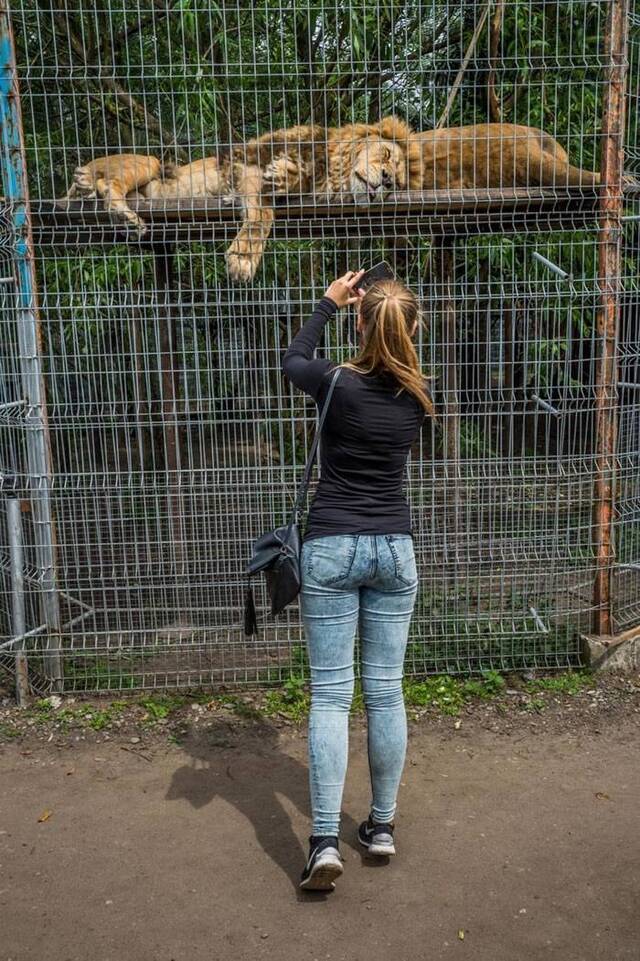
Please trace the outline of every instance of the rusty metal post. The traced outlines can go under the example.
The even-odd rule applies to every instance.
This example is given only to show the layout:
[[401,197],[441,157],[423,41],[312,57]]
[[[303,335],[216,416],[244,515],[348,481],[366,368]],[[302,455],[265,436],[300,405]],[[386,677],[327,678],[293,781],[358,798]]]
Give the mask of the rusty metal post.
[[23,395],[25,402],[25,421],[28,470],[28,497],[31,503],[35,540],[36,563],[39,572],[42,619],[47,626],[45,669],[53,691],[62,691],[62,666],[60,654],[60,604],[57,580],[55,530],[51,500],[51,451],[43,373],[41,327],[37,298],[22,119],[12,30],[7,0],[0,0],[0,161],[5,196],[10,208],[13,232],[12,257],[16,297],[16,324]]
[[621,218],[623,206],[623,147],[627,64],[628,0],[611,0],[605,38],[605,51],[609,62],[603,100],[599,245],[599,271],[600,305],[597,315],[597,333],[599,349],[595,389],[595,438],[596,472],[594,484],[593,525],[593,543],[596,567],[593,601],[594,605],[593,632],[597,635],[613,634],[611,583],[614,555],[613,532],[615,467],[617,440],[617,349],[619,325],[621,261]]

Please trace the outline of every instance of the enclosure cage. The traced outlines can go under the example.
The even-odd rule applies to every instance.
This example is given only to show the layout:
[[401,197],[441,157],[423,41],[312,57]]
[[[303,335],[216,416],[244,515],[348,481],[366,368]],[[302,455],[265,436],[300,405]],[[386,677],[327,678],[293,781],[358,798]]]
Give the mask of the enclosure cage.
[[[296,604],[274,621],[259,594],[260,632],[248,639],[241,630],[246,565],[254,538],[285,520],[318,413],[280,374],[283,350],[335,275],[385,258],[417,293],[424,311],[416,348],[432,386],[438,420],[428,418],[406,468],[420,583],[405,667],[415,673],[551,668],[578,664],[583,634],[616,637],[640,623],[640,335],[638,327],[640,11],[624,0],[463,3],[410,0],[269,0],[87,2],[1,1],[2,330],[0,364],[1,666],[33,691],[97,691],[278,681],[302,662],[302,629]],[[357,350],[353,317],[346,312],[327,327],[322,352],[343,361]]]

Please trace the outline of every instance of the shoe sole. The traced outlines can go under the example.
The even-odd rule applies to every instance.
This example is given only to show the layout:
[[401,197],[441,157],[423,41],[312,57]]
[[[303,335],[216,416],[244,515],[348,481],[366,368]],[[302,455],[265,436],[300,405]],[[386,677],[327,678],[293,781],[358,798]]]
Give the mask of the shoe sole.
[[307,890],[333,890],[335,887],[334,881],[343,874],[344,869],[341,863],[333,859],[328,859],[315,865],[311,872],[310,876],[300,883],[301,888]]
[[366,848],[369,854],[378,857],[391,856],[396,854],[395,845],[378,845],[361,840],[363,839],[358,834],[358,840],[361,845]]

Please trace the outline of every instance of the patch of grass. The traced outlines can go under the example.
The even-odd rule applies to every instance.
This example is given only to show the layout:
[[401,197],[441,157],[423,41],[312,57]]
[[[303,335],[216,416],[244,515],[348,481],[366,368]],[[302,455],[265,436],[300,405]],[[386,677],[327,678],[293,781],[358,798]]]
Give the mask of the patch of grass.
[[12,739],[20,736],[20,730],[9,722],[0,722],[0,738]]
[[594,682],[593,675],[587,671],[576,671],[540,678],[527,682],[526,686],[526,690],[530,693],[545,691],[574,695],[579,693],[585,688],[591,686]]
[[122,701],[113,701],[107,708],[99,708],[91,707],[85,716],[88,724],[95,730],[101,730],[117,720],[122,713],[131,707],[130,703]]
[[55,713],[54,707],[47,698],[36,700],[31,708],[26,713],[27,716],[38,723],[42,723],[50,720]]
[[469,679],[463,682],[463,692],[466,697],[478,697],[482,699],[489,699],[498,696],[503,693],[506,686],[506,682],[500,673],[495,670],[487,670],[482,673],[482,679]]
[[356,678],[355,682],[353,699],[352,703],[351,712],[352,715],[360,713],[364,710],[364,697],[362,689],[362,684],[360,679]]
[[264,713],[238,695],[230,694],[221,694],[209,699],[209,702],[213,702],[219,705],[227,707],[240,717],[251,719],[258,719],[262,717]]
[[264,714],[268,716],[277,714],[299,723],[308,715],[310,706],[310,694],[305,679],[299,676],[290,676],[281,687],[268,691],[265,700]]
[[148,696],[140,699],[139,703],[148,713],[148,719],[152,724],[161,719],[165,719],[174,712],[185,705],[188,699],[182,695],[161,695],[159,696]]
[[90,704],[85,704],[62,706],[57,709],[46,699],[40,699],[34,703],[33,707],[28,711],[26,716],[33,720],[37,724],[47,724],[53,722],[60,725],[64,732],[75,724],[90,727],[97,731],[101,730],[110,725],[128,706],[126,702],[116,701],[105,707],[100,707]]
[[418,681],[412,678],[406,678],[404,682],[405,703],[409,706],[420,707],[433,706],[439,709],[442,713],[453,716],[457,715],[465,702],[473,698],[489,699],[499,696],[505,687],[505,680],[496,670],[484,671],[480,679],[461,679],[446,675],[439,675]]
[[545,701],[541,698],[533,698],[523,704],[523,710],[530,712],[535,712],[540,713],[546,708]]
[[436,706],[444,713],[450,715],[457,715],[465,700],[461,682],[455,678],[447,676],[433,676],[420,681],[413,679],[405,679],[404,684],[405,705],[416,707]]

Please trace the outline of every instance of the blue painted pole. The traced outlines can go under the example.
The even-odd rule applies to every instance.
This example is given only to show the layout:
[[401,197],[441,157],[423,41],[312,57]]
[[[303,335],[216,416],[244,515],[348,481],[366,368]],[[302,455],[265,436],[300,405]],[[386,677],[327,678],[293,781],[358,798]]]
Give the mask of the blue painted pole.
[[22,121],[13,36],[7,0],[0,0],[0,165],[6,202],[9,208],[12,225],[11,247],[15,288],[15,317],[24,404],[24,425],[27,455],[27,496],[30,501],[34,534],[34,549],[39,578],[42,622],[47,625],[45,656],[45,668],[52,690],[62,690],[62,675],[60,651],[60,607],[56,568],[55,532],[51,501],[52,470],[50,445],[43,374],[41,332],[38,309]]

